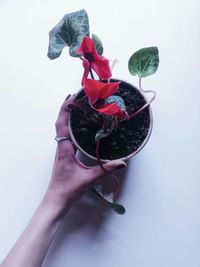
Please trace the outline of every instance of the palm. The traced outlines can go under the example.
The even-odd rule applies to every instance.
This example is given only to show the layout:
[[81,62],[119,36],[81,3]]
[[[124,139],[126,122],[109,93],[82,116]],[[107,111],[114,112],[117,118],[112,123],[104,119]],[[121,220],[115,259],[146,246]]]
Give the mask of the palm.
[[[76,150],[72,144],[71,140],[67,140],[58,142],[57,148],[53,170],[52,177],[52,182],[58,184],[59,182],[60,190],[64,191],[62,194],[71,195],[72,199],[76,199],[80,197],[91,184],[96,181],[99,177],[103,175],[104,173],[100,166],[89,167],[80,162],[76,157]],[[69,117],[68,106],[70,104],[74,101],[74,97],[70,97],[62,104],[56,123],[56,133],[59,137],[63,136],[68,137],[69,135],[68,122]],[[127,165],[122,161],[116,160],[103,164],[107,171],[111,171],[119,167],[124,167]]]

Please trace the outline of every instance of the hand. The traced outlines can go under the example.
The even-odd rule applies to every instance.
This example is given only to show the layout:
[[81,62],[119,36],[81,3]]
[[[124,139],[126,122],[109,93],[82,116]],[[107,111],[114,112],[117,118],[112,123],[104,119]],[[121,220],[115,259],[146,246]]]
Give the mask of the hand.
[[[89,187],[101,177],[105,174],[101,167],[99,166],[90,167],[86,166],[82,163],[75,157],[76,151],[71,141],[72,140],[65,140],[57,143],[57,147],[54,165],[51,180],[48,188],[47,195],[50,200],[53,201],[63,208],[69,203],[71,204],[82,196]],[[68,105],[74,101],[74,97],[70,96],[64,101],[61,107],[55,126],[56,126],[56,134],[58,137],[63,136],[69,136],[68,121],[69,114]],[[118,160],[114,160],[103,164],[105,169],[109,172],[122,168],[127,167],[124,161]]]
[[[1,267],[26,267],[28,262],[28,267],[39,267],[41,266],[50,245],[67,212],[70,208],[72,203],[81,197],[91,184],[97,180],[105,173],[99,166],[91,167],[86,166],[76,159],[75,154],[75,150],[70,140],[66,140],[64,141],[58,142],[51,180],[46,193],[44,197],[26,228],[18,240],[5,259],[1,264]],[[69,136],[68,123],[68,105],[74,101],[74,97],[69,96],[65,101],[61,107],[56,123],[56,132],[57,136]],[[123,161],[115,160],[104,164],[105,169],[108,171],[112,171],[118,168],[126,167],[126,165]]]

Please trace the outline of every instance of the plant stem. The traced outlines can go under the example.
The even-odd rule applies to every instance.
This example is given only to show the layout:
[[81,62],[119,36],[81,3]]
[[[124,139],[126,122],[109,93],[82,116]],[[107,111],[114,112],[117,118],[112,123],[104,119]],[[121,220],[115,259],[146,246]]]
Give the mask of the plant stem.
[[[118,191],[119,185],[119,181],[116,175],[113,174],[107,171],[104,167],[100,158],[99,151],[100,145],[100,141],[101,139],[97,141],[96,144],[96,157],[99,164],[99,165],[105,173],[106,174],[110,176],[114,179],[115,185],[115,187],[113,192],[114,198],[115,196]],[[101,129],[104,129],[105,125],[105,118],[104,121]],[[114,120],[113,122],[113,127],[114,125]]]
[[129,119],[131,119],[138,115],[139,114],[146,108],[151,104],[156,97],[156,92],[153,90],[144,90],[142,87],[141,81],[141,77],[139,77],[139,87],[140,91],[142,91],[144,93],[152,93],[153,95],[153,97],[142,107],[137,111],[130,116]]
[[116,175],[113,174],[107,171],[104,167],[102,163],[100,158],[99,153],[100,140],[98,140],[96,144],[96,154],[97,160],[100,166],[105,173],[106,175],[107,173],[107,175],[112,177],[115,183],[115,186],[113,192],[114,197],[112,198],[114,198],[117,192],[118,192],[119,186],[119,181]]
[[94,76],[91,68],[91,66],[89,71],[90,71],[91,78],[94,79]]
[[118,59],[116,59],[112,60],[111,70],[113,70],[114,66],[115,68],[116,63],[120,62],[119,61]]

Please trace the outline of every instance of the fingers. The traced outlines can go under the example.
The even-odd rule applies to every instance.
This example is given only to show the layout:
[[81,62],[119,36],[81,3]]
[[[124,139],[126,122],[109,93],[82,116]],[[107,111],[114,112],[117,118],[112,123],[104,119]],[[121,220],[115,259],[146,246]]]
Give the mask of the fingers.
[[[59,112],[58,117],[55,124],[56,130],[56,135],[59,137],[68,137],[69,135],[68,125],[69,113],[68,105],[74,102],[74,97],[70,95],[69,95],[64,102],[61,107]],[[71,140],[66,140],[58,142],[57,141],[58,146],[57,147],[57,159],[61,159],[70,160],[74,158],[75,153]]]
[[[113,160],[103,164],[103,168],[104,167],[106,171],[111,172],[115,170],[120,170],[118,169],[126,168],[127,166],[125,162],[120,160]],[[90,170],[88,170],[90,173],[89,177],[90,176],[92,181],[90,182],[94,182],[95,181],[100,177],[104,175],[105,175],[105,173],[103,169],[99,166],[95,166],[95,167],[90,168]]]
[[57,137],[58,136],[67,136],[69,135],[68,126],[69,111],[68,106],[69,104],[73,103],[74,99],[74,97],[70,95],[69,95],[64,102],[61,107],[59,112],[58,117],[55,124],[56,130]]

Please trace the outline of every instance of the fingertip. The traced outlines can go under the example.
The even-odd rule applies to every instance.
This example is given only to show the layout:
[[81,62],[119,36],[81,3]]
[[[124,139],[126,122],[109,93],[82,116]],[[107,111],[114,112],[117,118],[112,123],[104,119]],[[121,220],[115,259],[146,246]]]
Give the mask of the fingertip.
[[127,164],[123,161],[122,161],[117,165],[116,169],[122,169],[127,167]]
[[65,101],[72,95],[70,94],[66,97]]
[[66,103],[72,103],[75,99],[75,94],[72,95],[70,94],[66,97],[65,102]]
[[111,160],[108,162],[106,163],[108,164],[117,165],[115,166],[119,165],[123,165],[123,166],[127,167],[127,163],[126,165],[125,161],[117,159],[115,160]]
[[127,165],[124,161],[120,160],[113,160],[111,161],[110,161],[106,163],[104,163],[104,166],[107,171],[113,171],[118,169],[122,169],[127,167]]
[[69,105],[73,103],[75,98],[73,98],[75,97],[70,94],[69,97],[68,95],[64,102],[64,106],[68,108]]

